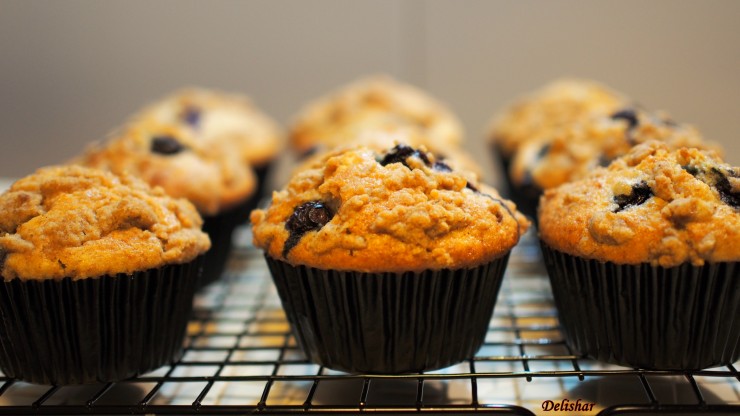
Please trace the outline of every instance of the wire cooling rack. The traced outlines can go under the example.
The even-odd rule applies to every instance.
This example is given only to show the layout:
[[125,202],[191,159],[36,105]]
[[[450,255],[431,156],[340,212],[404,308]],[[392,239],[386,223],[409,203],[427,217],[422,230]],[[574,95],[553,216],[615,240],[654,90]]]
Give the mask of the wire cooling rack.
[[[703,414],[715,413],[740,414],[740,374],[734,365],[694,372],[648,371],[603,364],[574,355],[563,341],[547,279],[531,234],[512,253],[507,273],[483,347],[473,358],[443,370],[407,375],[352,375],[330,370],[309,362],[296,345],[261,253],[248,246],[248,230],[243,230],[225,276],[197,296],[184,355],[178,362],[134,379],[110,384],[78,386],[39,386],[0,377],[0,414],[169,414],[326,413],[372,412],[397,414],[406,412],[449,413],[487,412],[520,415],[545,414],[639,414],[662,413]],[[554,411],[555,404],[569,408],[574,411]]]

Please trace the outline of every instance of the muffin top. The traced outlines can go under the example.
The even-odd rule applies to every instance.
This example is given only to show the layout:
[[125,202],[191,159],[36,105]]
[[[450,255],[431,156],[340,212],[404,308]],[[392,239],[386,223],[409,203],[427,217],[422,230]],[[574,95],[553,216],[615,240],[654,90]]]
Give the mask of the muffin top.
[[507,157],[515,153],[520,145],[533,139],[551,136],[553,129],[572,123],[594,114],[610,114],[629,104],[629,100],[624,96],[597,82],[583,79],[562,79],[549,83],[540,89],[517,100],[495,116],[491,124],[489,137]]
[[152,120],[137,120],[125,126],[105,141],[91,145],[84,154],[73,162],[83,165],[112,171],[117,174],[128,173],[141,178],[152,186],[161,186],[170,196],[187,198],[194,204],[202,215],[215,215],[236,205],[256,192],[256,178],[251,168],[242,161],[238,155],[215,146],[208,146],[202,141],[195,139],[189,130],[178,125],[162,123]]
[[134,116],[134,119],[150,120],[163,125],[174,125],[178,128],[188,131],[194,139],[202,142],[205,147],[220,146],[226,147],[226,151],[240,155],[248,164],[259,167],[264,165],[277,157],[283,145],[283,137],[277,123],[259,109],[245,96],[202,88],[194,87],[180,90],[148,106]]
[[675,123],[664,113],[649,113],[643,110],[632,108],[625,108],[608,115],[596,115],[553,130],[551,136],[530,141],[521,145],[510,166],[510,177],[513,183],[524,185],[534,185],[541,189],[548,189],[584,176],[598,166],[606,166],[615,158],[625,154],[635,145],[652,140],[662,141],[672,148],[689,147],[710,149],[714,147],[709,143],[704,142],[700,134],[693,126]]
[[389,132],[400,131],[405,134],[417,132],[426,147],[433,151],[443,151],[460,145],[463,134],[461,125],[455,115],[439,102],[421,90],[409,85],[401,83],[387,76],[377,76],[361,79],[311,103],[299,113],[290,130],[290,142],[299,155],[310,153],[316,146],[324,146],[329,149],[350,142],[369,129]]
[[555,249],[575,256],[623,264],[648,263],[670,268],[688,262],[698,266],[710,262],[740,261],[740,169],[723,163],[715,152],[688,148],[673,150],[663,143],[648,142],[635,147],[626,155],[616,160],[606,168],[599,168],[583,179],[546,191],[540,201],[539,215],[540,237],[547,244]]
[[171,264],[187,263],[210,248],[209,237],[200,230],[202,221],[192,204],[185,200],[168,197],[161,188],[151,188],[139,180],[129,176],[119,177],[107,172],[78,166],[46,167],[16,182],[0,196],[0,269],[4,279],[60,279],[66,277],[75,279],[136,272]]
[[505,254],[515,245],[529,224],[511,202],[505,201],[493,190],[473,182],[436,159],[432,153],[399,144],[391,150],[381,153],[362,147],[334,152],[315,164],[295,174],[284,191],[275,192],[269,209],[253,211],[251,216],[255,245],[266,250],[269,256],[289,262],[324,269],[381,272],[419,271],[429,269],[457,269],[477,266]]
[[[315,151],[305,157],[297,164],[296,171],[315,165],[317,161],[324,161],[328,155],[358,147],[365,147],[376,152],[381,153],[401,144],[420,149],[428,139],[424,138],[421,132],[404,129],[395,129],[386,131],[370,130],[361,132],[353,139],[344,144],[338,145],[332,148],[321,146],[317,147]],[[482,176],[483,170],[473,159],[470,155],[460,148],[454,147],[441,152],[433,152],[437,161],[443,162],[456,171],[467,174],[472,174],[472,178],[477,181]]]

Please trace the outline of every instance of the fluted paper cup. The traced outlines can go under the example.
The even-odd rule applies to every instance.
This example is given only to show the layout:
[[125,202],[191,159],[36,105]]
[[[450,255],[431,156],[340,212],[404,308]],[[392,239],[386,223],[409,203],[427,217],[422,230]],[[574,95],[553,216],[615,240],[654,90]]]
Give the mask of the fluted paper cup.
[[6,376],[34,383],[60,385],[114,382],[144,373],[175,361],[181,356],[201,261],[200,257],[190,263],[163,267],[135,273],[131,275],[121,274],[75,280],[69,279],[28,280],[14,279],[0,283],[0,367]]
[[706,263],[703,267],[686,264],[670,268],[657,267],[649,264],[623,265],[581,258],[555,250],[543,242],[542,252],[550,278],[555,302],[568,345],[576,352],[601,361],[627,366],[663,370],[694,370],[730,364],[740,359],[740,268],[737,262]]
[[471,269],[447,270],[429,270],[421,272],[393,273],[371,273],[325,270],[303,266],[294,266],[266,255],[267,261],[288,319],[298,344],[312,361],[330,368],[352,373],[382,373],[386,374],[418,372],[443,368],[472,357],[484,341],[508,259],[508,254],[493,261]]

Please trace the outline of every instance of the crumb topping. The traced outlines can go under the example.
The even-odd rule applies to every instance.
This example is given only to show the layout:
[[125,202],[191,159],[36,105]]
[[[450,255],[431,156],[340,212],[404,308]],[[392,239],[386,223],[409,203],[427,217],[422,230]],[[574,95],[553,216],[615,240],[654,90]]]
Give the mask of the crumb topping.
[[191,87],[177,91],[144,108],[132,119],[141,121],[176,126],[185,130],[205,147],[224,147],[227,152],[236,153],[248,164],[254,166],[262,166],[276,157],[283,145],[283,136],[276,122],[254,105],[248,97],[241,95],[202,88]]
[[127,173],[139,177],[152,186],[161,186],[170,196],[186,198],[194,204],[202,215],[215,215],[238,204],[256,192],[256,178],[251,168],[242,161],[238,155],[217,146],[209,146],[194,137],[188,130],[173,124],[164,124],[152,121],[135,121],[126,126],[105,141],[91,145],[74,163],[111,171],[117,174]]
[[[473,267],[502,255],[511,249],[528,226],[526,219],[516,211],[512,203],[502,200],[495,191],[479,184],[480,192],[468,188],[469,176],[443,168],[431,153],[404,145],[399,145],[382,154],[366,148],[337,151],[314,165],[296,173],[285,190],[273,194],[272,204],[265,210],[254,210],[251,216],[255,245],[264,249],[274,258],[284,258],[293,264],[303,264],[315,267],[342,270],[414,271],[432,269]],[[293,243],[290,222],[307,225],[297,242]],[[311,215],[307,207],[315,207],[320,203],[321,211],[314,214],[317,221],[303,219]]]
[[307,105],[299,114],[293,124],[290,134],[292,144],[299,154],[305,154],[318,145],[331,149],[337,146],[351,142],[369,130],[389,133],[401,131],[405,134],[415,134],[422,140],[420,144],[436,152],[444,152],[459,145],[463,135],[461,125],[455,115],[439,102],[421,90],[386,76],[378,76],[361,79]]
[[573,255],[625,264],[649,263],[671,268],[687,261],[697,266],[709,262],[740,261],[740,207],[736,202],[740,190],[737,179],[739,170],[724,163],[715,152],[689,148],[671,149],[664,143],[648,142],[637,146],[629,153],[613,162],[608,168],[599,168],[584,179],[547,190],[541,199],[540,214],[540,236],[548,245]]
[[142,182],[132,177],[120,177],[102,171],[76,166],[44,168],[16,182],[0,198],[0,269],[4,278],[41,279],[71,277],[75,279],[122,273],[131,273],[170,264],[185,263],[206,251],[210,246],[208,236],[201,231],[202,220],[193,206],[187,200],[170,198],[159,188],[152,189]]
[[572,123],[594,114],[609,114],[627,105],[629,101],[626,97],[596,82],[583,79],[562,79],[550,83],[536,91],[515,101],[494,117],[489,130],[489,137],[506,156],[513,155],[522,144],[534,139],[550,136],[553,130]]

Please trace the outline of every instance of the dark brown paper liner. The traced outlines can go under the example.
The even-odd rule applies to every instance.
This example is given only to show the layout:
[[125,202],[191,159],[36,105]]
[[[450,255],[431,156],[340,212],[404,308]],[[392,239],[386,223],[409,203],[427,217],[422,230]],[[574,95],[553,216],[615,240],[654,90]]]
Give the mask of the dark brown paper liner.
[[6,376],[34,383],[59,385],[113,382],[147,372],[177,360],[182,353],[188,320],[191,314],[193,297],[202,257],[187,264],[166,266],[129,275],[123,274],[76,280],[69,279],[29,280],[14,279],[0,283],[0,368]]
[[740,267],[738,262],[725,262],[695,266],[684,264],[669,269],[648,264],[623,265],[580,258],[557,251],[543,243],[542,248],[545,264],[549,273],[555,301],[568,345],[575,351],[601,361],[639,368],[666,370],[694,370],[730,364],[740,359]]
[[539,203],[539,199],[543,192],[540,188],[533,184],[524,185],[518,184],[513,182],[510,175],[510,167],[513,155],[506,155],[497,143],[491,145],[492,152],[495,156],[496,160],[500,163],[505,181],[505,190],[502,190],[502,195],[507,197],[515,203],[518,210],[531,219],[536,223],[537,219],[537,208]]
[[233,231],[238,227],[246,224],[251,210],[255,208],[259,199],[258,194],[254,194],[247,199],[234,207],[216,215],[210,216],[203,216],[203,231],[207,233],[211,241],[211,247],[205,255],[203,270],[198,288],[201,288],[218,280],[222,275],[224,271],[233,245],[232,240]]
[[543,193],[542,189],[533,184],[521,185],[512,183],[510,178],[507,174],[507,179],[511,192],[510,198],[516,205],[518,210],[528,217],[537,227],[538,221],[537,211],[540,197]]
[[[263,164],[254,166],[254,170],[256,174],[258,183],[257,190],[256,194],[258,199],[269,195],[271,191],[268,187],[271,172],[275,163],[274,161],[270,161]],[[245,221],[248,220],[248,212],[246,218],[245,216]]]
[[498,163],[501,167],[501,170],[507,182],[507,189],[501,190],[503,195],[508,195],[506,192],[509,190],[508,185],[511,183],[508,177],[508,173],[511,165],[512,155],[506,153],[502,148],[497,142],[490,143],[490,148],[494,158]]
[[323,270],[302,266],[294,266],[267,256],[267,261],[288,319],[298,344],[312,361],[330,368],[352,373],[409,373],[443,368],[473,356],[483,343],[508,259],[508,254],[492,262],[472,269],[446,270],[399,273],[370,273]]

